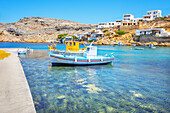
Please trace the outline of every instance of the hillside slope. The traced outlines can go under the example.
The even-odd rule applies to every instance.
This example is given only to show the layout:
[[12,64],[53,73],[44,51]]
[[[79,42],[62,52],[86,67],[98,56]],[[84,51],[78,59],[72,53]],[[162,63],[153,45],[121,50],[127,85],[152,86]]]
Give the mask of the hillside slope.
[[15,23],[0,23],[0,39],[3,40],[18,40],[22,41],[27,40],[52,40],[56,39],[58,34],[68,33],[69,35],[80,34],[85,33],[83,32],[88,32],[95,28],[96,26],[97,25],[89,24],[83,24],[67,20],[50,18],[38,17],[24,17],[24,18]]

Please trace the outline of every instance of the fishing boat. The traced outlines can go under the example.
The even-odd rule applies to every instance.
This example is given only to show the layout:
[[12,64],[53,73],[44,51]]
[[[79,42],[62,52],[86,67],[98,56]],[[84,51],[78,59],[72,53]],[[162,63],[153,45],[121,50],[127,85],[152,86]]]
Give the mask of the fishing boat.
[[[50,51],[49,53],[50,59],[52,66],[57,65],[97,65],[104,64],[113,63],[114,57],[112,52],[110,55],[100,56],[97,55],[97,46],[92,46],[92,42],[89,46],[86,46],[84,42],[74,41],[65,41],[66,49],[67,50],[62,51],[56,50],[58,49],[50,48],[49,46]],[[84,47],[80,47],[83,43]]]
[[133,49],[138,50],[144,50],[144,48],[136,47]]

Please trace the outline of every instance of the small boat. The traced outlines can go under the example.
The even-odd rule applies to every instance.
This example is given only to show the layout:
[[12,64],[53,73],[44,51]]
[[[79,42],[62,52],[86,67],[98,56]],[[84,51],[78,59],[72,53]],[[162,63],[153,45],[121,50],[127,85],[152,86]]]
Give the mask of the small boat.
[[153,44],[149,44],[149,48],[155,49],[156,48]]
[[118,41],[118,46],[122,46],[123,44],[119,42]]
[[33,51],[33,49],[31,49],[28,47],[24,48],[19,48],[17,51],[18,55],[22,55],[20,54],[24,55],[28,53],[32,53]]
[[136,47],[133,49],[138,50],[143,50],[145,48]]
[[[52,66],[57,65],[95,65],[104,64],[113,63],[114,57],[112,52],[110,55],[101,56],[97,56],[97,46],[92,46],[92,42],[90,45],[91,46],[86,46],[84,42],[72,41],[65,41],[66,49],[65,51],[62,51],[51,49],[49,53],[50,59]],[[80,48],[81,43],[82,44],[84,45],[84,48]]]
[[27,50],[25,49],[18,49],[17,53],[18,51],[18,55],[22,54],[26,54],[27,52]]
[[137,44],[132,44],[133,47],[137,46],[135,45]]

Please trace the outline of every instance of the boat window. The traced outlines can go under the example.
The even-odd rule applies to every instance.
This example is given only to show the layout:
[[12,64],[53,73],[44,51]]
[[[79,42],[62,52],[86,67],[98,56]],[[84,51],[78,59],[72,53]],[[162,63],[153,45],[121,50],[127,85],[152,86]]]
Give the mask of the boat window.
[[75,43],[74,41],[74,45],[75,47]]
[[70,46],[72,46],[72,42],[70,42]]
[[66,44],[69,46],[69,45],[68,41]]

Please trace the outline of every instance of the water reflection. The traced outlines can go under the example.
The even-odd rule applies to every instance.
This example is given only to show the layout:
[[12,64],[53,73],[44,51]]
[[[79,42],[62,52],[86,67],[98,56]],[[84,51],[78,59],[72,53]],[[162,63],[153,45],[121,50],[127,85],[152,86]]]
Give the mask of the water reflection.
[[[160,71],[165,69],[167,67],[161,66],[167,64],[167,60],[162,60],[161,65],[152,65],[156,64],[155,59],[143,59],[143,56],[151,57],[148,55],[143,55],[143,53],[139,54],[135,56],[136,52],[131,49],[129,54],[126,50],[126,53],[121,53],[122,49],[116,57],[114,65],[76,66],[71,67],[69,66],[61,66],[51,67],[48,54],[48,51],[36,51],[35,50],[33,54],[29,54],[24,57],[21,57],[21,61],[33,96],[35,106],[38,113],[47,112],[168,112],[170,107],[168,95],[169,95],[169,83],[167,71]],[[167,59],[161,56],[158,58]],[[127,48],[124,49],[127,50]]]

